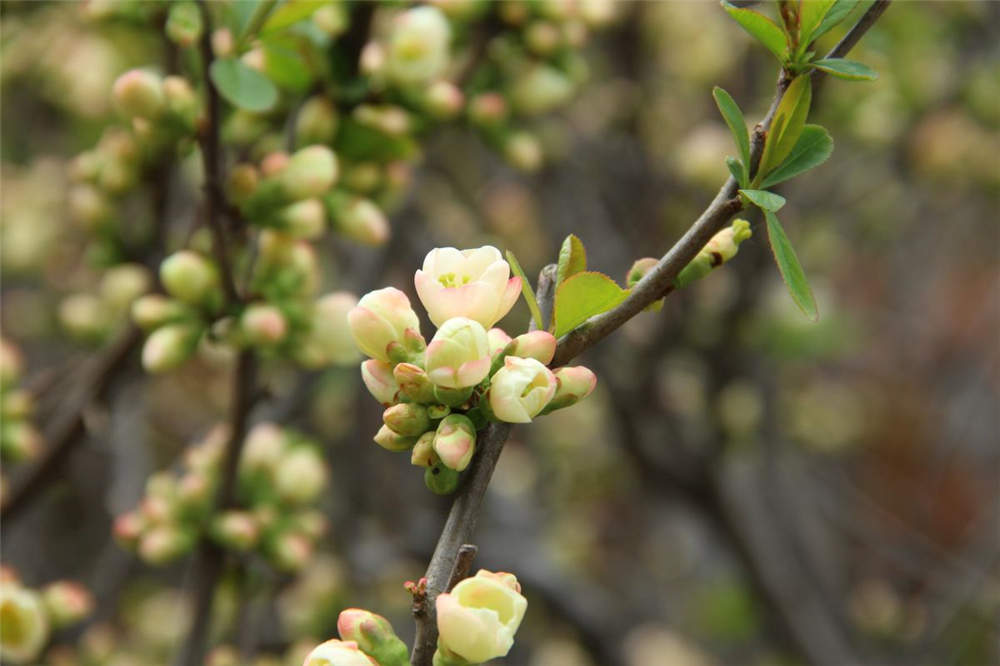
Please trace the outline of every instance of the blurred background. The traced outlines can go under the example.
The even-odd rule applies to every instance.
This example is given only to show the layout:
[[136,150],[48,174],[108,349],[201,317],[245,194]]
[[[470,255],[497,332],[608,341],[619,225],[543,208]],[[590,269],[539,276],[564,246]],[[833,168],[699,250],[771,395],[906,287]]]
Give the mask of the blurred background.
[[[781,216],[817,296],[821,320],[812,324],[795,308],[779,279],[758,217],[750,215],[754,234],[732,262],[670,298],[660,313],[643,313],[580,359],[599,375],[598,391],[587,401],[516,430],[500,461],[478,529],[478,566],[517,573],[530,606],[507,664],[537,666],[784,664],[987,665],[1000,661],[1000,306],[997,215],[1000,188],[1000,4],[989,2],[896,2],[850,55],[880,72],[874,83],[825,80],[814,97],[812,120],[829,128],[837,147],[828,163],[778,188],[789,201]],[[586,244],[590,267],[622,281],[635,258],[662,255],[710,201],[727,174],[723,159],[735,149],[710,95],[713,84],[729,90],[753,123],[771,104],[777,66],[714,2],[644,2],[620,4],[615,22],[592,38],[583,54],[588,74],[570,103],[528,125],[545,150],[545,166],[530,174],[512,168],[469,128],[448,124],[429,134],[411,182],[390,216],[392,238],[376,249],[328,238],[318,250],[326,283],[358,294],[391,284],[414,296],[411,275],[431,247],[492,245],[513,250],[530,277],[555,258],[564,235],[574,232]],[[154,27],[139,21],[94,21],[82,5],[4,2],[2,10],[2,326],[25,358],[24,385],[36,395],[35,424],[44,432],[57,422],[93,356],[115,338],[67,326],[66,297],[97,283],[79,229],[67,216],[67,171],[71,158],[94,144],[110,120],[110,85],[123,70],[165,57]],[[111,520],[139,502],[148,475],[169,468],[225,414],[232,359],[205,353],[167,376],[145,375],[134,349],[84,414],[78,443],[24,507],[2,521],[3,562],[34,586],[59,578],[79,579],[96,595],[91,619],[56,636],[56,643],[114,646],[121,664],[165,664],[184,634],[186,561],[154,569],[119,547],[111,537]],[[407,642],[413,634],[404,582],[421,577],[451,502],[428,493],[408,462],[371,444],[382,410],[362,387],[356,367],[303,373],[277,361],[264,367],[268,395],[253,412],[252,421],[278,420],[321,441],[332,475],[321,504],[331,526],[310,563],[298,577],[254,569],[226,580],[216,640],[250,645],[257,656],[280,655],[297,639],[334,637],[336,613],[350,605],[388,615]],[[198,196],[196,171],[184,163],[172,172],[169,239],[179,246]],[[527,326],[527,308],[520,303],[505,322],[508,332]],[[843,35],[843,27],[822,39],[823,51]],[[123,219],[147,215],[136,202]]]

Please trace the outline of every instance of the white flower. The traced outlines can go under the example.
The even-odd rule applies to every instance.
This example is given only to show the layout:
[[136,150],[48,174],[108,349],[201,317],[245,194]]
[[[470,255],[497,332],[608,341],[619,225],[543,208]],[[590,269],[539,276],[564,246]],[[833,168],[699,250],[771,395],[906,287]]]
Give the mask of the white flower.
[[472,663],[482,663],[494,658],[506,656],[513,644],[515,634],[522,620],[527,607],[527,601],[520,593],[520,587],[513,574],[497,573],[481,570],[474,577],[465,579],[456,585],[451,593],[440,594],[436,600],[437,619],[440,641],[447,649]]
[[451,33],[450,24],[441,11],[435,7],[423,6],[409,10],[398,16],[389,40],[387,64],[388,73],[393,80],[404,85],[417,85],[426,83],[438,77],[447,66]]
[[485,246],[477,249],[461,250],[449,247],[432,249],[425,258],[422,269],[416,272],[414,280],[417,293],[434,324],[439,326],[452,317],[466,317],[474,320],[488,329],[510,311],[517,299],[521,289],[520,277],[510,277],[510,267],[495,247]]
[[315,647],[305,658],[302,666],[378,666],[377,662],[359,650],[356,642],[331,639]]
[[391,287],[371,292],[362,297],[359,303],[348,314],[348,320],[353,337],[360,350],[371,358],[387,362],[389,358],[387,347],[394,342],[402,343],[406,330],[411,329],[419,333],[419,321],[415,312],[411,309],[409,300],[403,292]]
[[509,356],[505,359],[504,366],[493,375],[488,395],[490,408],[498,419],[512,423],[528,423],[547,405],[554,395],[557,387],[557,381],[552,371],[535,359]]

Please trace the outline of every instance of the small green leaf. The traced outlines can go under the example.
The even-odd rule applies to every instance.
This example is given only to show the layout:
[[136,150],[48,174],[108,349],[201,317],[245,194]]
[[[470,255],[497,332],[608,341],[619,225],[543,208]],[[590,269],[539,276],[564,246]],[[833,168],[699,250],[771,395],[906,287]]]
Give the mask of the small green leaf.
[[833,141],[826,129],[821,126],[806,124],[801,135],[784,162],[768,174],[759,187],[766,189],[815,167],[827,160],[833,151]]
[[877,79],[878,73],[862,63],[850,60],[839,58],[828,58],[815,61],[811,64],[817,68],[839,78],[847,80],[863,81],[869,81]]
[[814,41],[842,22],[858,4],[859,0],[837,0],[834,4],[826,13],[818,27],[812,32],[811,39]]
[[545,329],[543,318],[530,282],[513,253],[509,249],[506,253],[506,257],[513,273],[517,276],[521,278],[522,293],[528,306],[536,327],[539,331]]
[[305,92],[312,82],[312,75],[298,52],[283,45],[269,43],[264,46],[265,64],[265,71],[269,78],[281,87],[294,92]]
[[278,93],[273,83],[264,76],[238,60],[232,59],[220,59],[213,62],[210,69],[211,79],[222,96],[233,105],[246,110],[258,112],[269,110],[277,102]]
[[586,252],[582,242],[579,238],[572,234],[567,236],[562,245],[559,253],[557,275],[557,285],[573,275],[586,270]]
[[614,308],[626,298],[629,292],[623,289],[608,276],[598,272],[581,272],[567,279],[557,288],[554,309],[554,336],[559,337],[569,332],[593,316]]
[[772,211],[764,210],[769,240],[774,257],[782,277],[794,301],[805,314],[813,321],[818,320],[818,311],[815,300],[804,273],[790,242],[777,218]]
[[759,208],[766,211],[776,212],[787,203],[785,198],[777,194],[763,190],[741,189],[740,192],[746,199]]
[[311,17],[314,12],[327,3],[317,0],[288,0],[277,9],[272,12],[260,31],[262,35],[268,33],[280,30]]
[[741,187],[748,185],[746,172],[743,164],[738,159],[731,157],[727,157],[725,161],[728,169],[733,177]]
[[785,63],[787,59],[787,41],[783,30],[769,18],[752,10],[739,8],[723,0],[722,6],[730,15],[735,20],[750,34],[771,51],[780,62]]
[[783,162],[798,140],[803,130],[811,102],[811,82],[809,74],[801,74],[794,79],[782,97],[767,135],[764,148],[756,178],[757,181]]
[[802,2],[800,6],[799,17],[799,39],[800,49],[804,50],[812,40],[812,35],[837,0],[811,0],[806,2]]
[[742,164],[750,164],[750,149],[749,136],[744,115],[735,101],[725,90],[717,86],[713,90],[713,96],[722,115],[730,129],[740,153]]

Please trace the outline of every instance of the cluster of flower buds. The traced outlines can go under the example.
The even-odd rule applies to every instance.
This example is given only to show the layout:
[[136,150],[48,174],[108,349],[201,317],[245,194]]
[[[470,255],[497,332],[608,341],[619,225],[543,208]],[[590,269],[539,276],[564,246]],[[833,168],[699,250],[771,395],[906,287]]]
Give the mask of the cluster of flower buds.
[[80,622],[90,614],[94,605],[92,596],[81,584],[70,581],[59,581],[48,584],[38,591],[25,586],[11,569],[5,567],[0,572],[0,616],[3,627],[0,633],[0,660],[15,664],[34,663],[48,642],[51,632]]
[[489,421],[528,423],[537,415],[571,405],[590,394],[596,383],[596,376],[585,367],[565,367],[552,371],[547,366],[555,354],[556,340],[549,332],[535,331],[512,338],[494,325],[510,311],[521,292],[521,278],[510,276],[510,267],[495,247],[487,246],[475,249],[436,248],[429,253],[414,278],[416,291],[432,322],[439,327],[429,344],[421,335],[419,320],[404,292],[390,287],[366,294],[348,316],[350,330],[360,350],[371,358],[361,366],[363,381],[374,397],[385,407],[384,424],[373,439],[389,451],[411,451],[412,464],[426,468],[425,482],[432,491],[443,494],[452,492],[458,483],[458,474],[468,466],[475,452],[476,433]]
[[0,338],[0,459],[5,463],[16,463],[33,458],[41,451],[42,437],[31,421],[34,406],[31,394],[27,391],[17,387],[23,372],[23,359],[17,347],[7,340]]
[[[515,635],[528,606],[514,574],[481,570],[475,576],[459,582],[450,592],[440,594],[435,601],[439,638],[434,660],[435,666],[467,666],[506,656],[513,645]],[[391,624],[386,618],[364,609],[350,608],[340,612],[337,624],[340,639],[331,639],[315,647],[305,658],[302,666],[405,666],[409,664],[408,649],[395,633]]]
[[216,428],[200,443],[188,450],[179,474],[165,472],[154,474],[147,482],[145,497],[136,509],[118,516],[114,525],[115,536],[124,545],[135,548],[142,559],[152,564],[167,563],[189,552],[200,534],[207,532],[217,543],[237,552],[258,552],[280,570],[296,571],[303,567],[312,555],[316,541],[326,530],[326,519],[314,506],[327,484],[328,471],[317,445],[298,434],[270,423],[261,423],[248,432],[238,469],[236,493],[238,508],[229,508],[213,513],[213,506],[221,472],[220,465],[227,436],[224,428]]

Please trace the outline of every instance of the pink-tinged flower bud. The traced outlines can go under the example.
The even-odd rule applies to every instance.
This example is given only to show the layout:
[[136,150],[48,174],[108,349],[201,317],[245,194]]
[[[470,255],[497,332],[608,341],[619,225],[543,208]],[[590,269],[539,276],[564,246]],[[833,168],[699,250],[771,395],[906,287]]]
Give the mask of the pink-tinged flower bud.
[[135,546],[142,535],[146,522],[139,511],[130,511],[116,517],[113,523],[112,532],[116,540],[124,546],[130,548]]
[[255,303],[246,307],[240,319],[240,328],[247,342],[252,345],[265,347],[277,344],[284,340],[288,333],[288,323],[282,311],[273,305],[262,303]]
[[167,110],[175,119],[180,121],[188,129],[194,129],[201,112],[201,103],[196,93],[187,80],[178,76],[169,76],[164,79],[163,88],[167,103]]
[[397,17],[389,38],[387,54],[387,73],[394,82],[407,86],[425,84],[439,76],[446,67],[448,62],[451,31],[449,22],[438,8],[427,6],[423,6],[406,11]]
[[211,44],[214,55],[218,58],[224,58],[229,56],[233,53],[235,42],[231,31],[227,28],[218,28],[211,34]]
[[443,419],[438,426],[433,442],[433,448],[443,464],[456,471],[462,471],[468,466],[475,452],[476,433],[475,426],[469,418],[460,414],[450,414]]
[[220,298],[218,271],[212,262],[196,252],[189,250],[181,250],[169,256],[161,263],[159,271],[161,282],[168,293],[182,302],[193,305],[212,305]]
[[339,634],[342,640],[355,642],[364,653],[383,666],[402,665],[409,663],[409,654],[406,646],[396,635],[391,624],[386,618],[363,609],[349,608],[340,613],[337,624]]
[[80,621],[92,612],[94,605],[93,597],[83,585],[70,581],[57,581],[46,586],[42,593],[42,598],[51,622],[55,628],[62,628]]
[[139,556],[145,561],[154,565],[161,565],[171,562],[187,552],[193,544],[193,539],[191,534],[172,524],[162,524],[151,528],[145,532],[141,538],[138,549]]
[[193,354],[201,334],[200,328],[192,324],[178,324],[167,324],[157,329],[147,338],[142,351],[142,364],[147,371],[154,373],[164,372],[179,366]]
[[488,397],[490,408],[498,420],[513,423],[526,423],[542,411],[554,395],[557,387],[556,379],[552,371],[536,360],[507,356],[501,369],[492,377]]
[[417,440],[417,436],[406,436],[400,435],[384,424],[372,439],[380,446],[390,451],[404,451],[413,448]]
[[750,223],[743,219],[735,219],[730,226],[715,234],[702,251],[721,257],[721,264],[731,259],[737,254],[739,245],[743,241],[751,237]]
[[192,316],[192,312],[180,302],[159,294],[148,294],[138,298],[132,303],[131,312],[132,319],[135,324],[146,331],[158,328],[166,324],[176,322]]
[[588,396],[594,390],[597,380],[596,375],[586,367],[580,366],[558,368],[554,373],[557,381],[557,388],[554,396],[545,409],[545,413],[573,405]]
[[178,509],[183,512],[200,513],[209,506],[212,495],[213,486],[212,481],[208,474],[200,470],[188,470],[180,479],[177,485],[177,497]]
[[390,406],[397,401],[397,394],[401,390],[393,375],[393,366],[388,363],[372,359],[361,363],[361,372],[363,381],[366,387],[375,399],[381,404],[386,407]]
[[423,434],[431,424],[427,408],[422,405],[414,403],[403,403],[388,408],[384,411],[383,418],[384,423],[397,434],[410,437],[417,437]]
[[474,124],[484,127],[491,128],[499,127],[507,120],[509,113],[509,107],[506,100],[499,92],[486,92],[473,97],[469,104],[468,112],[469,118]]
[[434,401],[434,388],[425,370],[416,365],[409,363],[399,363],[392,370],[394,379],[400,391],[413,402],[427,404]]
[[3,455],[5,461],[16,463],[36,458],[40,453],[42,446],[42,436],[34,426],[24,421],[17,421],[5,418],[2,427],[2,435],[0,435],[0,451]]
[[140,69],[133,69],[119,76],[113,87],[113,98],[118,109],[129,118],[137,118],[154,119],[161,113],[165,106],[165,98],[161,77],[149,71]]
[[558,27],[553,22],[542,20],[535,21],[525,28],[524,35],[525,44],[534,54],[545,56],[552,53],[561,46],[562,36]]
[[353,340],[347,318],[348,312],[356,306],[359,300],[350,292],[334,292],[319,298],[315,303],[313,308],[309,333],[295,351],[296,359],[305,366],[315,368],[331,364],[342,365],[353,365],[358,362],[360,356]]
[[510,311],[521,292],[521,280],[517,277],[510,278],[510,267],[495,247],[485,246],[477,249],[461,250],[449,247],[432,249],[426,256],[421,269],[416,272],[414,279],[416,290],[433,323],[440,327],[448,320],[457,317],[465,317],[477,321],[484,329],[492,326]]
[[5,583],[0,586],[0,616],[3,625],[0,634],[0,655],[5,661],[9,660],[14,663],[24,663],[36,660],[49,638],[49,623],[42,600],[37,593],[16,583]]
[[303,666],[379,666],[377,662],[360,650],[355,642],[331,639],[315,647],[306,657]]
[[289,531],[281,534],[276,537],[272,546],[272,561],[279,568],[286,571],[299,571],[307,564],[312,555],[314,548],[312,541],[304,534]]
[[348,13],[343,3],[323,5],[313,13],[312,20],[318,28],[329,36],[333,38],[337,37],[344,33],[349,25]]
[[551,65],[537,64],[520,73],[514,82],[511,92],[511,98],[514,108],[523,115],[532,116],[543,114],[553,110],[569,100],[573,92],[573,83],[565,74]]
[[385,67],[386,61],[386,56],[385,49],[377,42],[372,41],[366,44],[362,49],[359,58],[359,71],[367,76],[377,78],[381,76]]
[[260,168],[261,174],[265,177],[272,177],[279,173],[287,167],[290,161],[290,156],[286,153],[281,151],[278,151],[267,154],[261,162]]
[[438,330],[426,350],[426,365],[428,377],[434,385],[450,389],[459,389],[475,386],[488,376],[491,361],[487,337],[485,329],[479,322],[459,316],[447,320]]
[[202,16],[199,9],[194,2],[179,2],[171,5],[165,27],[165,31],[169,39],[181,47],[190,47],[200,38],[203,28]]
[[293,523],[294,528],[313,540],[318,540],[327,530],[328,526],[328,522],[323,513],[317,510],[310,510],[301,512],[294,516]]
[[491,356],[495,356],[506,348],[509,343],[513,340],[506,332],[499,328],[494,327],[487,331],[488,342]]
[[433,447],[435,435],[435,431],[426,432],[419,437],[411,452],[411,464],[423,467],[430,467],[439,461]]
[[419,321],[403,291],[390,287],[371,292],[362,297],[358,305],[348,313],[348,320],[354,339],[360,350],[371,358],[389,362],[388,349],[389,344],[397,341],[401,344],[406,330],[411,329],[419,333]]
[[279,497],[287,503],[302,504],[314,501],[324,489],[327,479],[327,471],[323,459],[315,449],[309,446],[295,446],[290,452],[285,454],[279,464],[275,476],[275,489]]
[[335,204],[332,198],[327,198],[327,206],[337,230],[349,238],[363,244],[375,246],[380,245],[388,240],[390,233],[390,228],[384,212],[373,202],[367,198],[355,197],[344,200],[339,196]]
[[257,168],[250,164],[237,164],[230,171],[227,183],[226,191],[230,200],[237,204],[241,204],[249,199],[257,190],[259,184],[260,178]]
[[326,213],[322,202],[316,197],[299,201],[284,208],[278,212],[277,219],[281,229],[296,238],[315,239],[323,234],[326,224]]
[[288,163],[276,176],[287,196],[292,200],[299,200],[323,195],[336,181],[338,173],[337,159],[332,150],[323,145],[314,145],[299,150],[293,154]]
[[636,284],[657,265],[659,259],[649,257],[636,260],[628,272],[626,278],[626,287],[631,288]]
[[439,120],[449,120],[458,116],[462,111],[465,101],[464,95],[459,87],[449,81],[439,80],[431,84],[424,94],[424,107],[430,115]]
[[338,114],[334,105],[328,98],[317,94],[304,102],[299,111],[296,121],[296,139],[301,145],[324,144],[331,142],[335,136],[339,122]]
[[447,495],[453,493],[457,487],[459,479],[459,473],[443,464],[439,459],[425,470],[424,477],[425,486],[434,493],[440,495]]
[[174,519],[175,514],[176,504],[172,497],[148,495],[141,501],[139,509],[144,522],[149,526],[156,525],[169,522]]
[[441,593],[436,600],[437,620],[440,644],[446,649],[472,663],[479,663],[506,656],[513,644],[515,634],[522,620],[527,607],[527,603],[514,576],[509,574],[495,574],[481,569],[475,576],[459,582],[450,593]]
[[266,66],[266,58],[264,50],[260,47],[251,49],[243,54],[240,58],[241,62],[250,68],[259,72],[263,73]]
[[34,401],[30,392],[26,390],[13,390],[0,388],[0,418],[12,420],[21,420],[29,418],[34,410]]
[[411,132],[413,128],[413,120],[408,112],[404,108],[393,105],[373,105],[367,104],[356,107],[352,115],[355,120],[361,124],[393,137],[401,137]]
[[260,526],[253,515],[247,511],[230,510],[222,513],[215,518],[212,524],[212,535],[223,546],[242,552],[246,552],[254,548],[259,541],[261,532]]
[[274,423],[259,423],[250,430],[245,440],[240,462],[240,467],[252,473],[261,470],[274,471],[285,453],[286,445],[286,437],[284,431]]
[[354,162],[347,171],[343,179],[343,185],[348,189],[356,192],[368,194],[377,191],[382,183],[382,169],[379,163],[371,161]]
[[84,229],[90,231],[97,229],[101,224],[110,218],[112,210],[105,194],[91,184],[79,184],[70,189],[68,197],[68,205],[71,215],[80,225]]
[[513,340],[514,346],[509,355],[524,358],[532,358],[545,365],[551,362],[554,355],[557,343],[556,338],[546,331],[539,330],[520,335]]
[[541,143],[535,135],[524,131],[518,131],[510,134],[503,143],[503,149],[504,157],[510,165],[524,172],[533,172],[538,170],[544,162],[544,155]]
[[108,311],[101,299],[90,293],[80,293],[71,295],[63,299],[59,306],[58,312],[59,322],[66,332],[77,339],[91,341],[99,341],[105,336],[111,323]]

